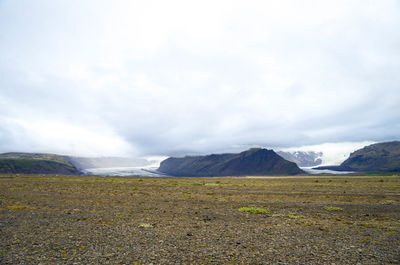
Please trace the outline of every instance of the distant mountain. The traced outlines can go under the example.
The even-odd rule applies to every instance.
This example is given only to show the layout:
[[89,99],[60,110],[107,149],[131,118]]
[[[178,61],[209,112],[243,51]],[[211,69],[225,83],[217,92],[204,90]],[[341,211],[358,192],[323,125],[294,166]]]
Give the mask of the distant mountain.
[[109,157],[79,157],[40,153],[5,153],[0,155],[0,173],[11,173],[34,174],[81,174],[86,172],[86,169],[112,168],[115,167],[145,167],[151,165],[151,161],[145,159],[139,158]]
[[51,154],[27,153],[5,153],[0,155],[0,173],[10,173],[33,174],[80,174],[80,171],[70,162],[66,156],[63,156]]
[[341,165],[337,166],[328,166],[313,168],[316,169],[326,169],[340,171],[346,171],[369,172],[373,171],[384,172],[400,172],[400,141],[395,141],[393,142],[379,143],[370,145],[351,153],[348,159],[344,161]]
[[278,155],[272,150],[254,148],[237,154],[215,154],[204,156],[188,156],[181,158],[177,158],[171,157],[161,162],[158,171],[173,176],[186,176],[190,177],[199,176],[239,176],[252,175],[256,176],[269,175],[294,175],[304,173],[295,163],[287,161]]
[[139,158],[112,157],[79,157],[69,156],[68,159],[74,166],[80,170],[95,168],[100,168],[123,167],[134,167],[147,166],[151,163],[145,159]]
[[287,160],[295,163],[300,167],[308,167],[317,166],[321,164],[322,163],[322,159],[321,158],[323,154],[322,152],[306,151],[308,152],[302,151],[286,152],[282,151],[278,151],[277,154]]

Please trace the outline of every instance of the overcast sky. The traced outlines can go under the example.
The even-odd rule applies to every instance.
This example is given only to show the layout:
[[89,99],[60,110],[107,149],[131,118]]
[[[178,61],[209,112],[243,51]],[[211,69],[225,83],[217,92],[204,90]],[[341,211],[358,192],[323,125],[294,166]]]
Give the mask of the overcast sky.
[[277,149],[332,144],[376,142],[400,139],[400,1],[379,0],[341,1],[250,1],[164,1],[0,0],[0,152],[16,151],[52,152],[61,154],[143,156],[238,151],[254,145]]

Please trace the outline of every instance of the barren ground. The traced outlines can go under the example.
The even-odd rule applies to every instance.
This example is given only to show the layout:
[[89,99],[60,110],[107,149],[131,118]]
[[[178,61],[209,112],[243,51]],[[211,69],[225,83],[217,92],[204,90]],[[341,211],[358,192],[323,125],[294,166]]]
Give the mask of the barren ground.
[[[359,177],[355,176],[275,178],[110,178],[79,176],[1,175],[0,180],[0,264],[214,264],[400,264],[400,176]],[[268,211],[261,214],[238,212],[239,207],[254,206]],[[340,208],[325,208],[331,206]]]

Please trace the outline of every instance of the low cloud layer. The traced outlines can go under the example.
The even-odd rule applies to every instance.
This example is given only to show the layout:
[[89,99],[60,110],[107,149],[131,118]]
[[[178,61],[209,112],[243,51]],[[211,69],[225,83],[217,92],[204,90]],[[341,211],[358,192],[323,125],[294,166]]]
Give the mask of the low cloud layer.
[[0,152],[13,151],[53,152],[80,155],[122,155],[127,156],[168,155],[236,151],[252,146],[283,148],[345,142],[382,141],[398,139],[400,134],[400,30],[400,5],[398,1],[256,1],[203,1],[196,3],[185,1],[23,1],[2,0],[0,6]]

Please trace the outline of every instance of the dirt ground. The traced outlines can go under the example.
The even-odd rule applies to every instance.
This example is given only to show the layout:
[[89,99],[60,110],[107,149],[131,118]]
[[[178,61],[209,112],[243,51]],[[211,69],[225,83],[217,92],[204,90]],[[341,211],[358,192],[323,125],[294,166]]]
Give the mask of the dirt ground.
[[[345,176],[323,177],[263,178],[112,178],[81,176],[1,175],[0,180],[0,264],[400,264],[400,176]],[[263,210],[260,214],[238,210],[242,207],[256,207]]]

